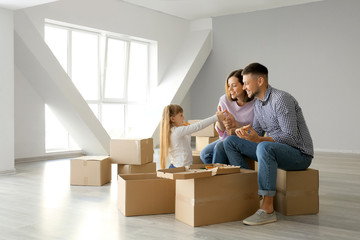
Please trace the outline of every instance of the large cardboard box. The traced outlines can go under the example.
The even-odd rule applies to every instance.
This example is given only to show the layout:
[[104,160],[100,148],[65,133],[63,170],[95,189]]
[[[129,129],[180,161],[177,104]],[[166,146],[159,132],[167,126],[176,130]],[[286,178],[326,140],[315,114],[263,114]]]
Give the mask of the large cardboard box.
[[[218,137],[219,135],[215,128],[215,124],[217,123],[213,123],[211,124],[203,129],[202,129],[197,132],[191,134],[191,136],[208,137]],[[191,124],[193,124],[202,120],[189,120],[188,122]]]
[[154,162],[150,162],[152,163],[147,163],[142,165],[138,165],[122,164],[118,164],[118,174],[125,174],[144,173],[156,173],[156,163]]
[[209,144],[219,139],[219,137],[201,137],[197,136],[196,139],[196,150],[197,152],[201,152],[203,149],[204,148]]
[[225,222],[242,220],[247,217],[255,213],[259,206],[258,188],[257,179],[257,173],[252,170],[241,169],[240,173],[213,176],[213,177],[189,179],[185,180],[176,180],[176,195],[175,218],[191,226],[198,226],[207,225]]
[[121,213],[126,216],[144,215],[157,214],[174,213],[175,207],[175,181],[167,179],[158,178],[155,173],[148,173],[144,174],[124,174],[118,175],[118,207]]
[[153,162],[153,152],[154,154],[153,145],[153,141],[152,137],[147,139],[112,139],[110,142],[110,156],[111,162],[121,164],[125,164],[140,165],[148,163]]
[[100,186],[110,182],[111,178],[111,165],[110,160],[108,156],[83,156],[70,160],[70,185],[85,185]]
[[318,194],[319,184],[319,174],[318,170],[313,169],[309,169],[302,171],[286,171],[278,168],[277,175],[276,195],[274,201],[274,206],[275,210],[285,215],[315,214],[319,212],[319,198]]

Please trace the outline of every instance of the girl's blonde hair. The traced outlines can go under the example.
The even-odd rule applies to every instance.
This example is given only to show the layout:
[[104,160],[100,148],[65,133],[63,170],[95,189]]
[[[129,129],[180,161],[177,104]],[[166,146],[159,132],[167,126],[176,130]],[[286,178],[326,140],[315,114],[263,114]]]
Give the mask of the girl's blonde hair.
[[175,104],[171,104],[166,106],[163,110],[162,118],[161,122],[160,131],[160,163],[161,169],[165,169],[166,167],[166,162],[168,153],[168,149],[170,145],[170,133],[172,125],[171,120],[170,118],[178,114],[183,112],[183,110],[181,106]]

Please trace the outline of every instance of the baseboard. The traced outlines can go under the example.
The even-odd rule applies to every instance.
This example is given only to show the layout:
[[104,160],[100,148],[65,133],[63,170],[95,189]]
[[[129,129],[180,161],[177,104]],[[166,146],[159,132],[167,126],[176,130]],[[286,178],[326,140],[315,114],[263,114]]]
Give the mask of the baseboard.
[[0,171],[0,172],[1,177],[3,175],[12,175],[16,173],[16,171],[17,170],[14,169],[10,170]]
[[329,157],[344,158],[359,159],[360,161],[360,152],[341,151],[340,151],[322,150],[318,149],[320,150],[315,150],[314,157]]
[[59,152],[47,153],[46,155],[34,157],[24,158],[17,158],[15,159],[15,163],[20,163],[31,162],[42,161],[51,160],[62,159],[73,158],[82,156],[86,155],[80,150],[75,150],[77,151],[73,151]]

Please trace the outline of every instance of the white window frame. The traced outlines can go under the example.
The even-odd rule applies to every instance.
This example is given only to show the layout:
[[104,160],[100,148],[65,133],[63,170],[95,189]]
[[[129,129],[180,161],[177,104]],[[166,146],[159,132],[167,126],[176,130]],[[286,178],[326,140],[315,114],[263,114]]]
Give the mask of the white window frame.
[[[147,89],[145,99],[146,103],[150,95],[149,90],[151,87],[152,78],[150,74],[151,63],[150,60],[153,59],[150,55],[154,42],[136,38],[102,31],[76,26],[70,24],[60,23],[56,21],[46,19],[45,26],[51,27],[55,27],[67,30],[68,32],[67,37],[68,37],[67,41],[68,46],[67,53],[67,72],[70,78],[72,77],[72,32],[77,31],[98,35],[98,63],[99,71],[98,82],[99,86],[98,91],[98,100],[84,100],[89,104],[96,104],[98,107],[98,118],[100,122],[103,122],[102,109],[103,104],[124,104],[124,125],[122,126],[125,136],[129,133],[127,131],[128,113],[128,105],[135,104],[143,105],[143,102],[129,101],[128,99],[129,63],[130,59],[131,43],[134,42],[146,45],[147,47],[147,63],[148,61],[147,70],[147,79],[145,88]],[[124,98],[105,98],[105,89],[106,79],[108,44],[109,39],[119,40],[126,42],[126,58],[125,62],[126,64],[125,69]],[[104,51],[101,50],[104,47]],[[105,43],[102,42],[105,40]],[[102,44],[106,45],[102,46]]]

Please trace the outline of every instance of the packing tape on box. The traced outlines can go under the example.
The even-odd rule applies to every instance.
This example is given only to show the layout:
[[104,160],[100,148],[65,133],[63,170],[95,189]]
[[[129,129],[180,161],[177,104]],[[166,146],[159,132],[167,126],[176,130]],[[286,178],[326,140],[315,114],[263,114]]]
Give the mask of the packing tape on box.
[[213,202],[224,201],[224,200],[228,201],[235,202],[239,200],[254,200],[252,199],[258,200],[259,198],[257,192],[253,192],[255,193],[242,193],[230,196],[223,195],[219,196],[208,196],[204,197],[201,199],[190,198],[181,194],[177,194],[176,196],[176,200],[184,202],[189,204],[192,206],[206,204]]
[[84,184],[87,185],[88,183],[88,177],[84,177]]
[[83,160],[83,166],[86,167],[87,165],[87,161],[85,160]]

